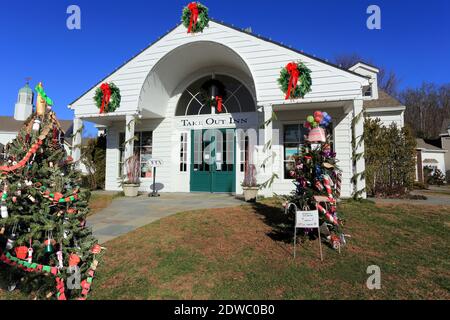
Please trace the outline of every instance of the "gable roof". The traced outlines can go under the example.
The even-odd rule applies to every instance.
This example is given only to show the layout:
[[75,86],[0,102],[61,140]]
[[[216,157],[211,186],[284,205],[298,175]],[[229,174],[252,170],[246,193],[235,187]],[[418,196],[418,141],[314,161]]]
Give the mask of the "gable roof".
[[0,132],[13,132],[11,133],[17,132],[19,131],[23,124],[23,122],[15,120],[14,117],[6,116],[0,116]]
[[[254,34],[253,32],[238,28],[233,25],[228,24],[222,21],[218,21],[210,18],[210,21],[234,30],[251,36],[260,40],[268,42],[291,51],[322,63],[345,72],[364,79],[370,79],[370,77],[365,76],[350,70],[341,67],[324,59],[319,58],[314,55],[308,54],[300,50],[291,47],[284,44],[262,36]],[[178,23],[175,27],[171,29],[154,41],[133,56],[117,67],[103,78],[80,95],[73,101],[68,105],[70,106],[74,104],[93,89],[112,75],[126,65],[145,51],[150,48],[177,28],[182,24]]]
[[395,98],[388,94],[382,89],[378,87],[378,99],[370,100],[364,100],[363,104],[365,108],[369,108],[388,107],[396,107],[403,106],[402,103]]
[[446,151],[436,146],[430,144],[424,141],[424,139],[418,138],[416,138],[416,145],[417,143],[416,149],[424,149],[429,150],[442,151]]

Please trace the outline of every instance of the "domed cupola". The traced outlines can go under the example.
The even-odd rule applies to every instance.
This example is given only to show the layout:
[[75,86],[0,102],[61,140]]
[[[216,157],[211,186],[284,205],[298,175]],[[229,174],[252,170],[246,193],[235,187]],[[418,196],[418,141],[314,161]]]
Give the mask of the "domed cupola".
[[32,90],[27,82],[25,86],[20,89],[18,95],[17,102],[15,106],[15,111],[14,116],[15,120],[20,121],[24,121],[32,114],[33,110],[33,101],[34,95],[33,90]]

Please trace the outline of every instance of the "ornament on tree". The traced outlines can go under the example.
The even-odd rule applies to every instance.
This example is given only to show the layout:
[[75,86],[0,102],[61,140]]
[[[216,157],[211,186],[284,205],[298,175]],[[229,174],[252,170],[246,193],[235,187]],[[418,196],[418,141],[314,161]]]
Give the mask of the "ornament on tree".
[[26,258],[28,253],[28,248],[25,246],[20,246],[15,248],[16,257],[19,259],[23,259],[22,260]]
[[33,251],[34,251],[32,247],[31,240],[30,241],[30,246],[27,251],[28,255],[27,260],[28,263],[32,263],[33,255]]
[[[37,100],[36,108],[36,112],[38,116],[42,116],[46,113],[47,106],[51,106],[53,105],[53,101],[48,97],[43,88],[43,86],[41,82],[35,87],[36,92],[38,93]],[[37,131],[39,130],[34,130]]]
[[79,256],[73,253],[71,255],[70,253],[69,260],[69,266],[77,266],[81,260]]
[[52,253],[54,249],[55,241],[53,238],[53,236],[52,231],[48,231],[47,234],[47,238],[44,242],[45,248],[45,252],[48,253]]
[[14,247],[17,237],[17,235],[14,230],[13,231],[9,237],[8,237],[6,245],[6,250],[12,250]]
[[285,100],[292,99],[302,98],[311,91],[312,82],[310,69],[305,66],[302,62],[289,62],[280,72],[280,76],[278,79],[278,83],[283,93],[285,93]]
[[198,2],[191,2],[183,9],[182,16],[181,20],[183,24],[187,29],[187,33],[193,33],[202,32],[208,26],[209,20],[208,12],[208,8],[202,4]]
[[58,269],[62,269],[64,267],[63,262],[63,253],[60,249],[56,254],[57,254],[58,264]]

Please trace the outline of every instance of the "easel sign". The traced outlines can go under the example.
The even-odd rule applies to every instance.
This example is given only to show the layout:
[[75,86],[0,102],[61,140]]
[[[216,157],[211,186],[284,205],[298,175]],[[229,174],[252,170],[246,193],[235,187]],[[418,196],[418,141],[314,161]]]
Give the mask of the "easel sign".
[[156,187],[156,168],[160,167],[163,165],[163,161],[162,160],[154,159],[152,158],[147,161],[148,165],[153,168],[153,190],[149,195],[149,197],[159,197],[160,195],[157,190]]
[[297,230],[298,228],[309,229],[313,229],[317,228],[319,237],[319,246],[320,258],[323,262],[323,257],[322,250],[320,230],[319,217],[319,213],[317,209],[313,210],[309,210],[301,211],[297,210],[297,206],[292,203],[287,206],[288,210],[290,206],[294,206],[296,210],[295,215],[294,238],[294,260],[296,257],[296,242]]

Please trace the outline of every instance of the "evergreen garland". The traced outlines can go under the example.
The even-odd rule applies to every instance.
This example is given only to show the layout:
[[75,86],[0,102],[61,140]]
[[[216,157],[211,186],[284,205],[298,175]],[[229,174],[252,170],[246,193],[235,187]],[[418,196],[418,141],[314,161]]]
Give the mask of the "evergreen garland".
[[[111,112],[113,112],[120,107],[121,99],[120,89],[113,83],[111,82],[109,85],[111,92],[111,96],[110,101],[106,109],[105,110],[106,113]],[[101,108],[103,96],[103,92],[99,86],[96,90],[94,98],[96,105],[99,109]]]
[[[299,76],[299,80],[295,88],[291,91],[290,98],[293,99],[302,98],[311,91],[312,81],[311,74],[311,70],[307,67],[301,61],[297,65],[300,73]],[[287,93],[289,85],[290,75],[285,66],[280,72],[280,76],[278,79],[278,83],[283,93]]]
[[[197,1],[198,13],[199,11],[197,23],[194,24],[191,31],[192,33],[203,32],[204,29],[209,26],[209,23],[208,8],[202,4],[198,2]],[[191,13],[191,12],[187,5],[183,10],[181,20],[183,24],[186,28],[189,28]]]

